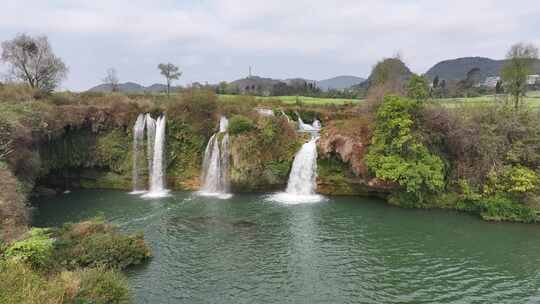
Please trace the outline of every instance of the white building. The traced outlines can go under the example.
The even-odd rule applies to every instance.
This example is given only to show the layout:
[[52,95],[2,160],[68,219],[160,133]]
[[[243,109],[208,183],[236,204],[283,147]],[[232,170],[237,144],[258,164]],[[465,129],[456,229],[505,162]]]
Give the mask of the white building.
[[484,86],[492,88],[496,87],[497,82],[500,81],[501,78],[498,76],[489,76],[491,77],[487,77],[482,84]]
[[536,83],[540,83],[540,75],[529,75],[527,78],[527,84],[530,85],[535,85]]

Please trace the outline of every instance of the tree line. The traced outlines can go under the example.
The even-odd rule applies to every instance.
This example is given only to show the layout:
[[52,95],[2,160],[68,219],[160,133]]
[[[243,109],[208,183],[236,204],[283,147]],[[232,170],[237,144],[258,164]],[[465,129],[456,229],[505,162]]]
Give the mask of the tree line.
[[[9,65],[8,75],[13,79],[25,83],[30,87],[46,92],[53,92],[67,76],[69,69],[62,59],[55,55],[46,35],[33,37],[26,34],[19,34],[14,38],[1,43],[2,51],[1,60]],[[224,82],[212,87],[217,93],[265,95],[277,96],[290,95],[300,95],[316,97],[334,97],[353,98],[374,92],[373,88],[384,86],[394,91],[405,90],[404,83],[410,79],[412,74],[399,58],[390,58],[380,62],[374,67],[366,85],[355,90],[332,90],[324,93],[314,83],[306,82],[302,84],[288,84],[280,81],[268,88],[255,85],[245,88],[236,87]],[[534,72],[534,62],[538,60],[539,52],[537,47],[531,44],[517,43],[510,48],[506,56],[506,61],[501,71],[501,80],[495,85],[495,93],[508,93],[511,97],[515,107],[519,107],[528,89],[527,77]],[[472,69],[467,74],[465,79],[454,84],[449,83],[436,77],[429,87],[429,97],[447,97],[450,90],[461,92],[468,96],[468,93],[486,93],[476,86],[479,80],[479,69]],[[169,97],[173,82],[181,77],[182,73],[179,67],[170,63],[160,63],[157,67],[166,82],[166,93]],[[110,67],[102,81],[114,92],[119,91],[119,78],[116,69]]]

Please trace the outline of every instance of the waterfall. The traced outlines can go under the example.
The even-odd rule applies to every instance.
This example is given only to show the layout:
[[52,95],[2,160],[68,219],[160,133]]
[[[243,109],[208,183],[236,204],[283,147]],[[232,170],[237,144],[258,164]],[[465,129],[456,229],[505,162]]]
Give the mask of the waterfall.
[[156,131],[156,121],[152,118],[150,114],[146,114],[145,121],[146,119],[147,137],[147,152],[148,170],[149,180],[151,180],[151,176],[153,171],[152,167],[153,161],[154,151],[154,147]]
[[166,120],[164,115],[155,120],[148,114],[139,114],[133,128],[133,169],[132,173],[133,187],[131,194],[139,194],[147,192],[143,189],[142,182],[143,169],[141,165],[144,155],[143,145],[145,127],[147,132],[146,158],[148,165],[149,192],[143,195],[143,197],[162,197],[168,195],[168,190],[165,189],[165,171],[164,167]]
[[229,160],[230,156],[229,147],[229,136],[227,132],[228,125],[228,121],[225,117],[221,117],[220,122],[219,132],[212,135],[206,147],[203,162],[203,166],[201,176],[202,186],[199,194],[206,196],[216,196],[220,198],[228,198],[232,195],[228,193],[230,189],[229,174]]
[[315,194],[316,184],[317,156],[317,148],[316,143],[318,136],[303,145],[300,150],[296,153],[290,174],[287,186],[286,193],[294,195],[311,195]]
[[[317,120],[314,121],[312,125],[304,123],[299,114],[297,113],[296,113],[298,117],[298,130],[301,132],[316,132],[320,131],[320,122]],[[316,121],[317,123],[317,124],[315,123]]]
[[229,125],[228,119],[226,117],[222,116],[220,119],[219,133],[220,132],[226,132],[228,128],[228,123]]
[[320,121],[317,119],[315,119],[312,124],[312,127],[318,130],[320,130],[322,126]]
[[272,195],[270,199],[274,201],[291,204],[318,202],[324,199],[321,195],[316,194],[317,160],[317,144],[318,136],[313,135],[310,141],[302,145],[301,149],[295,155],[288,181],[286,191]]
[[165,140],[166,122],[166,117],[163,115],[156,120],[155,125],[155,132],[153,148],[153,155],[150,174],[150,188],[148,193],[143,196],[152,198],[157,197],[163,197],[168,195],[168,190],[165,189],[164,159]]
[[143,114],[139,114],[133,128],[133,160],[132,177],[133,189],[131,194],[137,194],[144,193],[141,177],[142,177],[141,159],[143,156],[141,152],[144,152],[143,147],[144,134],[145,124],[145,117]]

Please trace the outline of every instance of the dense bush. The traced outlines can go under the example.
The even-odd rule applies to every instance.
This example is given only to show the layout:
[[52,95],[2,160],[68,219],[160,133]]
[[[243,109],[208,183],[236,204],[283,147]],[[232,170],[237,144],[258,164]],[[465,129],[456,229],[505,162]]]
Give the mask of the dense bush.
[[130,299],[128,285],[125,276],[115,271],[109,270],[105,268],[95,268],[80,271],[80,288],[75,298],[75,303],[105,303],[116,304],[129,303]]
[[54,240],[51,238],[49,230],[40,228],[32,228],[27,234],[23,240],[17,241],[12,244],[6,249],[5,254],[6,257],[22,261],[27,263],[36,269],[41,269],[50,268],[53,261],[54,253]]
[[250,131],[254,129],[255,129],[255,125],[253,121],[250,119],[242,115],[235,115],[230,118],[228,130],[231,135],[235,135]]
[[129,303],[129,290],[125,277],[116,271],[101,268],[71,271],[64,271],[47,275],[37,272],[23,262],[9,259],[5,261],[0,261],[0,304],[53,304],[76,303]]
[[6,164],[0,161],[0,240],[8,241],[16,238],[26,231],[29,218],[30,218],[28,209],[25,202],[25,190],[21,183],[19,182],[11,172]]
[[100,220],[94,220],[71,224],[67,224],[55,234],[58,240],[57,251],[57,260],[64,266],[69,268],[86,267],[95,267],[100,266],[111,268],[123,269],[131,265],[140,264],[151,256],[150,250],[145,243],[142,234],[124,235],[119,233],[115,227]]
[[444,165],[441,159],[432,153],[419,141],[418,136],[414,133],[415,123],[413,115],[417,108],[417,102],[404,98],[388,95],[378,110],[376,117],[376,125],[373,135],[372,144],[366,157],[366,163],[375,176],[381,180],[394,182],[402,186],[416,202],[422,203],[425,195],[440,191],[445,187]]

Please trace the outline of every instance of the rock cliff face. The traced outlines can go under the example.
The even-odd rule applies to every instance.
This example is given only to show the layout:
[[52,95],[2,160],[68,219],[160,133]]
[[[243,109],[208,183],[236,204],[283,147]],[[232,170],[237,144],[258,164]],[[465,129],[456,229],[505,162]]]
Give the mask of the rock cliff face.
[[257,120],[255,128],[251,131],[231,136],[231,185],[233,192],[244,192],[277,190],[284,189],[287,182],[294,155],[301,145],[303,141],[296,133],[294,129],[296,125],[288,123],[286,119],[282,117],[265,117]]
[[371,132],[369,128],[369,121],[361,117],[352,119],[333,121],[325,128],[318,142],[319,154],[318,169],[318,191],[325,194],[342,195],[369,195],[384,196],[396,187],[395,185],[384,182],[370,176],[368,169],[364,161],[364,157],[371,139]]

